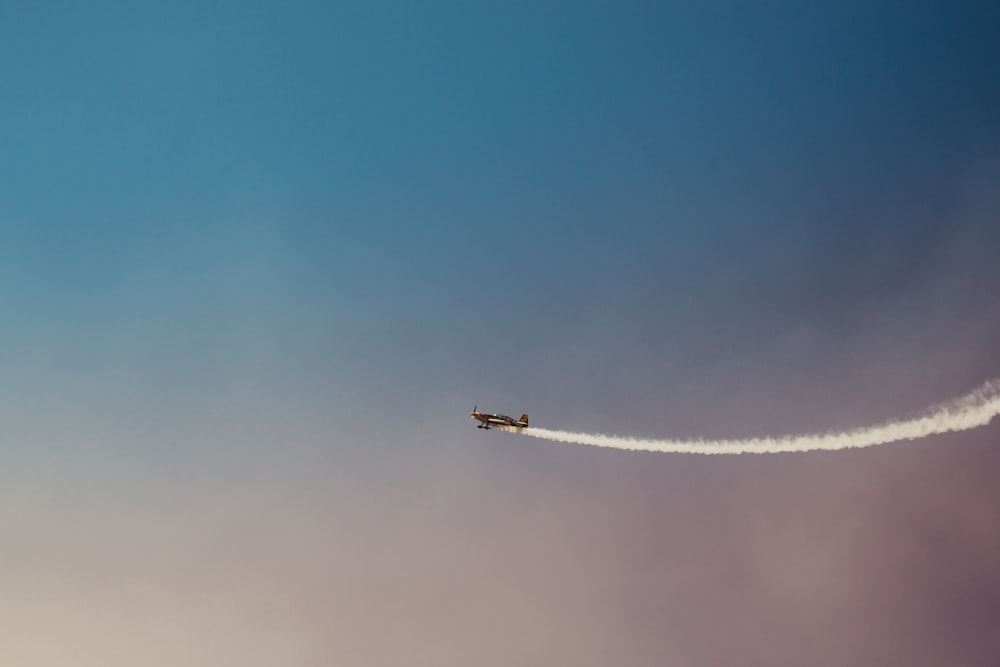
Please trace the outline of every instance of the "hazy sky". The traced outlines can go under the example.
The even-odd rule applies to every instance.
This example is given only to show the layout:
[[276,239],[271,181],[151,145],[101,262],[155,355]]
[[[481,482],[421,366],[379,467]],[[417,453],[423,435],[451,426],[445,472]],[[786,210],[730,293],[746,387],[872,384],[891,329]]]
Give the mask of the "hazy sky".
[[37,666],[603,665],[994,665],[1000,652],[1000,427],[853,452],[726,457],[625,453],[476,431],[469,409],[529,415],[538,426],[652,437],[749,437],[849,428],[909,415],[1000,375],[1000,11],[990,2],[668,3],[665,2],[3,3],[0,14],[0,663]]

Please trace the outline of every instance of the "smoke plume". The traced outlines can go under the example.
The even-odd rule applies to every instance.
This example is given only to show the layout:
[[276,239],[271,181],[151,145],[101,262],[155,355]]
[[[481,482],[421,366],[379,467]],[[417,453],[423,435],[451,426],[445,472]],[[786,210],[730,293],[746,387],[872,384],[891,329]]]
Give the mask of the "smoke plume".
[[561,442],[633,451],[704,454],[703,455],[826,451],[868,447],[906,440],[913,440],[941,433],[966,430],[986,425],[1000,412],[1000,379],[993,379],[963,396],[929,408],[920,416],[909,419],[889,421],[881,424],[842,432],[728,440],[653,440],[611,435],[581,433],[532,427],[523,428],[499,427],[504,430],[538,438]]

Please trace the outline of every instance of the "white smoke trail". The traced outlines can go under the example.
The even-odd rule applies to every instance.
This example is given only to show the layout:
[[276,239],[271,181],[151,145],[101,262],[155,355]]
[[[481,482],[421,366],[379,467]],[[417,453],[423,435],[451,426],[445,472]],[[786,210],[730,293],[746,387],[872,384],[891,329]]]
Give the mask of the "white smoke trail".
[[994,416],[1000,414],[1000,378],[988,382],[964,396],[929,408],[919,417],[841,432],[732,440],[654,440],[608,435],[580,433],[532,427],[524,428],[500,427],[504,430],[555,441],[632,451],[702,454],[706,455],[727,454],[801,452],[869,447],[905,440],[912,440],[947,432],[967,430],[988,424]]

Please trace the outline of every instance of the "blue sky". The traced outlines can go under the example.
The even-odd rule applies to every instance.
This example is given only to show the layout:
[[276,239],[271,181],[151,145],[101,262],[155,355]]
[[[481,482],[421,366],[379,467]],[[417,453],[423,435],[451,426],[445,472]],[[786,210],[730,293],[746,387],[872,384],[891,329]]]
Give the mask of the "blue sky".
[[473,431],[470,408],[531,415],[532,424],[651,437],[744,437],[849,428],[911,413],[1000,375],[997,249],[1000,245],[1000,53],[991,3],[253,3],[5,5],[0,13],[0,340],[5,351],[0,392],[0,537],[7,546],[0,617],[0,658],[23,664],[364,664],[914,664],[992,664],[999,595],[995,427],[872,451],[712,460],[591,450]]

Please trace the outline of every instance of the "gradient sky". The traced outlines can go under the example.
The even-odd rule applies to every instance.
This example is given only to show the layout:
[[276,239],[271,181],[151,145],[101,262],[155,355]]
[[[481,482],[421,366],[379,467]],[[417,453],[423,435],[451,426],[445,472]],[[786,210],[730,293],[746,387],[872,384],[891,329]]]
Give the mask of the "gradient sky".
[[251,2],[4,3],[0,9],[0,663],[32,666],[607,665],[995,665],[1000,651],[1000,426],[855,452],[728,457],[625,453],[476,431],[467,411],[528,412],[534,425],[648,437],[751,437],[849,428],[909,415],[1000,375],[1000,13],[993,3]]

